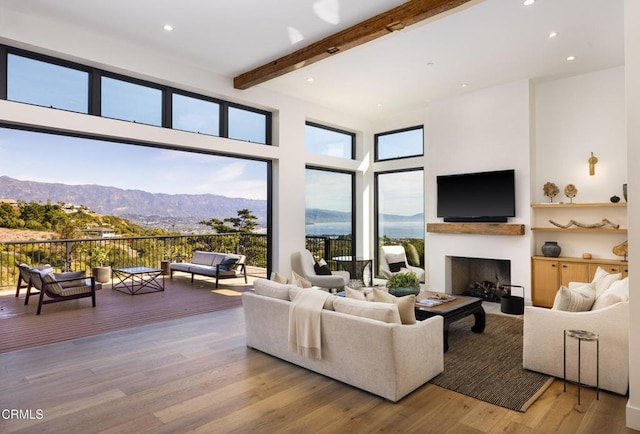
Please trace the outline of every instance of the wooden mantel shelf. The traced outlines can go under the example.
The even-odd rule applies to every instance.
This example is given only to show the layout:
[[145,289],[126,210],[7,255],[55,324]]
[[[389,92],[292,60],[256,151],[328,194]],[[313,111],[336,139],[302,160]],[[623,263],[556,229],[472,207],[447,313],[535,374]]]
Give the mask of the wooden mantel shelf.
[[467,234],[496,235],[524,235],[524,224],[490,223],[427,223],[427,232],[436,233]]

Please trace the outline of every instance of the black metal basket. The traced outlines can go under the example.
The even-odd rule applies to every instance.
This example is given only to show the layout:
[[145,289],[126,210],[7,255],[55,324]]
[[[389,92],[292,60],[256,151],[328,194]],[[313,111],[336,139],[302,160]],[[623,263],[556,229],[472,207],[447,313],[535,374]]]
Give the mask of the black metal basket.
[[[520,315],[524,313],[524,287],[519,285],[503,285],[499,288],[501,289],[501,294],[507,294],[505,295],[501,295],[500,299],[501,305],[501,312],[507,314]],[[511,295],[511,288],[515,288],[514,287],[522,289],[522,297]]]

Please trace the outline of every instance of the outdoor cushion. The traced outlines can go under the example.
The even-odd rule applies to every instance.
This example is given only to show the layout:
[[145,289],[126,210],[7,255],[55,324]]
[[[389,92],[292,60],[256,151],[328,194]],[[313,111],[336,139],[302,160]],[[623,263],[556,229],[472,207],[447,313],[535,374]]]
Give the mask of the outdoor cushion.
[[330,275],[332,274],[325,260],[323,259],[318,260],[320,261],[315,262],[314,269],[317,275]]
[[85,271],[78,271],[76,272],[71,272],[53,273],[56,280],[60,281],[60,285],[64,288],[74,287],[78,286],[85,285],[85,279],[86,275]]
[[190,262],[193,264],[208,265],[212,265],[212,263],[215,257],[215,254],[210,252],[196,251],[195,251],[192,258]]
[[58,295],[62,295],[63,291],[62,284],[58,283],[53,273],[46,273],[45,275],[41,274],[44,288],[45,286],[47,291]]
[[219,269],[222,271],[232,271],[232,270],[238,262],[239,261],[239,257],[233,256],[226,256],[218,265]]
[[392,272],[399,272],[401,268],[406,267],[407,265],[405,259],[405,253],[400,253],[396,254],[394,253],[388,253],[385,257],[389,266],[389,270]]

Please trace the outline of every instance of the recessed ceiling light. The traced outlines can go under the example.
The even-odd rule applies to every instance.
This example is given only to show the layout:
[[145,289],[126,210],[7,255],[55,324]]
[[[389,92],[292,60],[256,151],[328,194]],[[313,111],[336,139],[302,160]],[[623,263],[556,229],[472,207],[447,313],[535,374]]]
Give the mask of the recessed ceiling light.
[[425,65],[428,67],[431,67],[435,65],[433,64],[435,63],[429,62]]
[[378,107],[383,107],[383,104],[382,103],[378,103],[377,106]]
[[462,82],[461,87],[464,88],[468,87],[468,84],[467,83],[463,83]]
[[576,59],[576,57],[574,56],[569,56],[565,59],[568,61],[572,61]]
[[549,38],[554,38],[559,35],[558,34],[558,33],[554,31],[555,32],[551,32],[549,35]]
[[314,78],[313,77],[309,77],[305,80],[308,82],[313,82],[314,80]]
[[533,5],[535,2],[535,0],[524,0],[523,3],[523,5],[528,6]]
[[163,27],[163,29],[167,31],[171,31],[173,30],[173,26],[168,24],[165,24]]

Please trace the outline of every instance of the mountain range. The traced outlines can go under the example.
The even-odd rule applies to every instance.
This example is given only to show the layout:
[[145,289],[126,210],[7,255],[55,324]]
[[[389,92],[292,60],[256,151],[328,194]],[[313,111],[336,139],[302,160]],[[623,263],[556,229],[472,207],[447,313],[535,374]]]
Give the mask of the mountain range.
[[235,198],[211,194],[175,194],[151,193],[143,191],[96,185],[70,185],[59,183],[47,183],[19,180],[5,176],[0,176],[0,198],[42,203],[49,201],[53,203],[63,202],[68,204],[83,205],[100,214],[126,217],[137,216],[161,216],[165,218],[186,219],[202,219],[236,217],[239,209],[248,209],[257,216],[260,223],[266,222],[267,208],[267,201],[241,198]]

